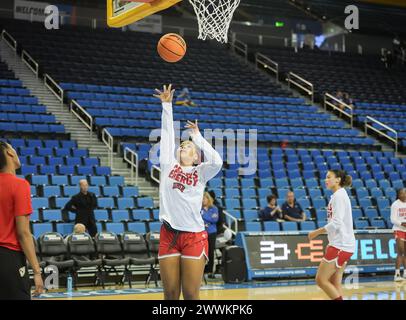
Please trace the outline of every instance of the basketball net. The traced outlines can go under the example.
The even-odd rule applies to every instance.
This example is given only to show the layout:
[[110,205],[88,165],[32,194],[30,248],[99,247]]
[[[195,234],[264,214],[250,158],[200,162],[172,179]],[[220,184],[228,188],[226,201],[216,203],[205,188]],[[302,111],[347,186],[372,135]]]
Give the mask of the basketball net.
[[228,30],[233,17],[234,12],[240,3],[240,0],[189,0],[193,7],[197,17],[199,29],[199,34],[198,38],[204,40],[208,37],[210,39],[215,39],[222,43],[228,43]]

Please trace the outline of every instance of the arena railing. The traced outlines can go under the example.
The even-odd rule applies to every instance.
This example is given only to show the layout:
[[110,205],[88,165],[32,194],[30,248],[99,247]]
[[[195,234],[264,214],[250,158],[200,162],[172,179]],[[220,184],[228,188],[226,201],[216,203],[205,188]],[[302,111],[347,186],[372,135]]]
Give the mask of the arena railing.
[[108,129],[104,129],[102,132],[102,141],[104,142],[108,149],[108,156],[110,167],[113,171],[113,156],[114,144],[114,140],[112,136],[107,130]]
[[22,51],[21,59],[27,66],[36,76],[38,79],[39,73],[39,65],[32,57],[27,51],[23,50]]
[[[151,170],[150,176],[152,180],[158,183],[159,185],[160,181],[160,176],[161,170],[158,166],[154,165],[152,165]],[[155,172],[159,173],[158,174],[158,177],[154,176]]]
[[275,73],[277,83],[279,80],[279,67],[278,63],[272,60],[268,57],[258,52],[255,55],[255,65],[257,70],[261,69],[260,68],[265,70],[265,71],[269,70]]
[[[223,210],[223,212],[226,217],[227,224],[230,226],[229,228],[234,235],[236,235],[238,232],[238,219],[231,215],[230,213],[225,210]],[[233,225],[230,221],[231,219],[233,223],[234,221],[234,230],[231,228]]]
[[3,30],[1,36],[2,38],[9,47],[15,52],[17,51],[17,42],[14,38],[14,37],[9,34],[6,30]]
[[232,40],[230,45],[233,52],[236,54],[242,55],[244,58],[245,62],[247,62],[248,58],[248,45],[245,43],[239,40],[235,39],[235,37],[233,37],[234,39]]
[[92,139],[93,127],[93,118],[78,102],[73,99],[72,99],[70,103],[70,109],[73,114],[78,118],[78,120],[84,124],[86,128],[90,129],[90,139]]
[[[326,92],[324,95],[324,106],[325,110],[327,110],[327,106],[329,106],[338,111],[342,114],[346,116],[351,119],[350,120],[351,128],[353,128],[353,121],[354,117],[353,112],[353,107],[345,103],[341,100]],[[344,110],[344,109],[348,109],[349,111],[348,112]],[[344,108],[343,110],[340,106],[344,107]],[[333,103],[336,102],[336,104]],[[332,100],[333,102],[330,101]]]
[[61,104],[63,107],[64,91],[57,83],[54,79],[47,74],[44,74],[44,83],[47,88],[52,92],[61,103]]
[[287,77],[286,80],[288,83],[288,87],[290,88],[292,84],[298,87],[307,93],[311,98],[311,101],[313,104],[314,100],[314,85],[310,82],[306,80],[298,75],[292,72],[289,72]]
[[[131,148],[126,147],[124,150],[124,160],[131,165],[131,180],[133,184],[138,185],[139,167],[139,157],[137,153],[130,149]],[[135,172],[135,176],[134,178],[134,174]]]
[[[368,130],[369,129],[370,129],[387,139],[394,143],[395,148],[395,152],[397,155],[398,149],[398,132],[392,128],[379,121],[372,117],[368,116],[367,115],[364,121],[365,134],[367,134]],[[373,126],[373,124],[376,124],[390,132],[394,133],[395,137],[393,137],[389,135],[384,131],[378,129]],[[373,123],[372,125],[368,123]]]

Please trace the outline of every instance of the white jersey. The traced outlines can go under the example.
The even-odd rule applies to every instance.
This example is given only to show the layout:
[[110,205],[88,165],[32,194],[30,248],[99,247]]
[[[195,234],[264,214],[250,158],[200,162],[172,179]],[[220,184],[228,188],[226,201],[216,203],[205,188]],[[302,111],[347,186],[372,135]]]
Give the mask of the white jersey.
[[199,149],[202,150],[207,161],[200,164],[201,165],[187,167],[181,166],[175,157],[175,137],[173,119],[172,103],[163,103],[161,140],[160,143],[160,166],[161,170],[160,181],[160,210],[159,217],[160,221],[164,220],[170,224],[172,228],[183,231],[192,232],[200,232],[206,229],[201,214],[202,201],[206,183],[218,173],[221,169],[223,162],[218,152],[203,138],[201,134],[196,135],[192,134],[192,139]]
[[329,245],[330,245],[346,252],[354,252],[356,243],[354,234],[353,225],[351,202],[345,189],[340,187],[331,197],[331,199],[328,205],[328,224],[324,227],[327,231],[328,235]]
[[398,199],[392,204],[391,209],[391,221],[393,225],[393,230],[401,231],[406,232],[406,227],[401,226],[402,223],[406,223],[406,202],[402,202],[402,201]]

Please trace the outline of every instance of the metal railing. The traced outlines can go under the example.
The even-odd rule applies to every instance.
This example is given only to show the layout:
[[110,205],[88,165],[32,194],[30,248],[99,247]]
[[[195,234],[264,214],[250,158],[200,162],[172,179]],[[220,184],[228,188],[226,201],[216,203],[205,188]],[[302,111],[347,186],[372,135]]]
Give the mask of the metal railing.
[[279,81],[279,67],[278,63],[272,60],[268,57],[258,52],[257,52],[255,56],[255,64],[257,71],[260,67],[263,68],[265,70],[269,70],[276,74],[276,81]]
[[[160,176],[161,170],[158,166],[154,165],[152,165],[151,169],[151,173],[150,175],[152,180],[153,180],[159,184],[160,182]],[[154,172],[158,172],[159,173],[158,178],[154,176]]]
[[308,94],[311,98],[312,104],[314,101],[314,85],[310,82],[292,72],[289,72],[286,80],[290,89],[291,85],[292,84],[293,84],[300,88]]
[[[238,219],[233,216],[225,210],[223,210],[224,215],[226,216],[226,220],[228,223],[228,225],[229,225],[231,230],[234,235],[237,234],[238,230]],[[231,227],[233,226],[232,225],[229,220],[231,220],[234,222],[234,231]],[[228,219],[229,219],[228,221],[227,220]]]
[[113,171],[113,154],[114,144],[114,140],[110,133],[106,130],[108,129],[104,129],[102,132],[102,141],[104,142],[108,149],[108,157],[110,166]]
[[48,74],[44,74],[44,83],[47,88],[52,92],[61,103],[61,105],[63,105],[64,91],[57,83],[56,81],[51,78]]
[[[354,118],[353,111],[353,107],[345,103],[341,100],[328,93],[324,93],[324,106],[325,110],[327,110],[327,106],[329,106],[338,111],[342,114],[350,118],[351,129],[352,127],[353,129],[353,122]],[[336,104],[333,103],[328,100],[330,99],[336,102]],[[345,109],[347,109],[350,111],[345,111]]]
[[93,127],[93,118],[77,101],[73,100],[71,100],[70,105],[70,109],[71,111],[78,119],[81,122],[89,129],[90,133],[90,139],[92,139]]
[[[124,150],[124,160],[131,165],[131,180],[133,184],[138,185],[139,167],[139,157],[137,153],[130,149],[131,148],[126,147]],[[128,157],[128,154],[130,154],[130,157]],[[134,175],[134,171],[135,173],[135,178]]]
[[[365,134],[367,134],[368,129],[370,129],[387,139],[394,143],[395,147],[395,152],[397,155],[398,149],[398,132],[392,128],[379,121],[372,117],[368,116],[367,115],[364,121]],[[372,125],[369,124],[369,122],[374,123],[384,128],[388,131],[394,133],[395,137],[395,138],[392,137],[383,131],[376,128]]]
[[231,43],[231,47],[234,52],[234,53],[239,54],[243,56],[245,61],[249,60],[248,59],[248,45],[240,40],[234,39]]
[[36,76],[38,79],[39,73],[39,64],[29,55],[27,51],[23,50],[22,51],[21,59],[27,66]]
[[6,30],[3,30],[1,36],[2,38],[5,42],[12,50],[16,52],[17,50],[17,42],[14,38],[14,37],[9,34]]

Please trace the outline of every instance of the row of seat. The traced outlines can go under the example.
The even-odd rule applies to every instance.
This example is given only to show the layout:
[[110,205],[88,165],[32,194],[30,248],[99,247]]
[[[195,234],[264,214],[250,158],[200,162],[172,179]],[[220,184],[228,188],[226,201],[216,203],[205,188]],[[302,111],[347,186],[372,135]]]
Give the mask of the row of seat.
[[[149,232],[159,232],[161,227],[161,222],[96,222],[98,232],[106,231],[113,232],[117,234],[121,234],[127,231],[137,232],[138,233],[145,234]],[[32,223],[31,226],[33,235],[37,238],[44,234],[48,232],[57,232],[65,236],[70,234],[73,232],[74,224],[72,223],[54,223],[47,222],[43,223]]]
[[[107,208],[114,209],[116,208],[121,209],[154,208],[154,203],[152,197],[136,197],[136,195],[128,197],[97,197],[97,207],[100,209],[105,209]],[[42,209],[46,209],[54,207],[57,208],[63,208],[70,199],[69,197],[58,197],[54,199],[51,199],[43,197],[36,197],[32,199],[32,206],[34,210]],[[53,205],[52,201],[56,202]]]
[[111,175],[111,168],[103,166],[94,166],[72,165],[23,165],[19,170],[20,174],[24,176],[31,175],[46,175],[50,174],[63,175]]

